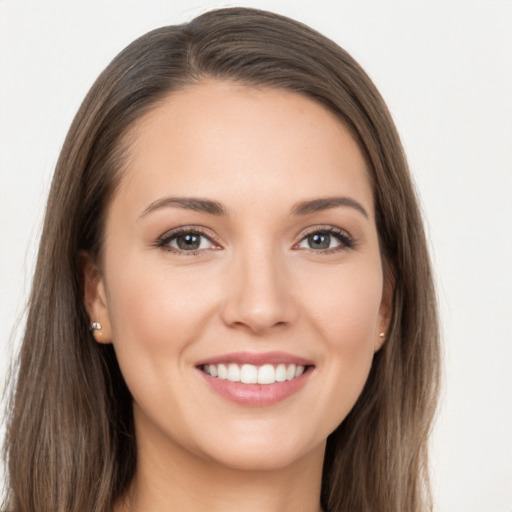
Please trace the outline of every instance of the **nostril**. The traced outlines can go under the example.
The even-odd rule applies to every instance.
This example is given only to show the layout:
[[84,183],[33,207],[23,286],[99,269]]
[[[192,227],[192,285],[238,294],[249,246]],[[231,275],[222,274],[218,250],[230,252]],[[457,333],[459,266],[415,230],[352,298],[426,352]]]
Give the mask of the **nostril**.
[[243,329],[255,334],[260,334],[266,332],[270,329],[282,329],[290,325],[297,316],[297,309],[293,295],[290,291],[289,281],[286,277],[285,272],[277,272],[277,268],[264,268],[274,261],[267,253],[262,264],[263,257],[256,257],[252,251],[252,257],[258,259],[258,264],[252,263],[249,257],[233,266],[233,274],[227,284],[226,293],[220,312],[224,323],[232,328]]

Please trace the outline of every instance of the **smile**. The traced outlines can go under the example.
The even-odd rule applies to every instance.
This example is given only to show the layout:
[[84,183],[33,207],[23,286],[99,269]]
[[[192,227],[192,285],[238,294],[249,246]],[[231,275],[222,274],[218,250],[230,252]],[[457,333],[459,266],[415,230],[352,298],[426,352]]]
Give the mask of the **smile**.
[[275,365],[269,363],[258,366],[251,364],[245,364],[241,365],[234,363],[206,364],[201,367],[201,370],[208,375],[222,380],[226,380],[232,382],[240,382],[246,384],[254,384],[269,385],[278,382],[290,381],[301,376],[305,370],[305,365],[287,364],[282,363]]
[[264,353],[238,352],[216,356],[197,362],[196,367],[205,382],[213,392],[230,401],[245,406],[262,407],[278,403],[294,395],[304,388],[310,380],[316,366],[312,360],[283,352],[268,352]]

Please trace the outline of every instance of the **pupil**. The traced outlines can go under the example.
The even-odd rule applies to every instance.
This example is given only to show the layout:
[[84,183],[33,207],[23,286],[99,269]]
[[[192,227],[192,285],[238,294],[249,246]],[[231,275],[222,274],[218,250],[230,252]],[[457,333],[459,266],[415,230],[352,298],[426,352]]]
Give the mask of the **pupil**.
[[181,235],[177,240],[177,244],[180,249],[187,250],[191,250],[198,249],[200,245],[200,236],[193,234]]
[[320,249],[325,249],[329,248],[330,244],[330,235],[326,234],[316,233],[308,236],[308,241],[311,248]]

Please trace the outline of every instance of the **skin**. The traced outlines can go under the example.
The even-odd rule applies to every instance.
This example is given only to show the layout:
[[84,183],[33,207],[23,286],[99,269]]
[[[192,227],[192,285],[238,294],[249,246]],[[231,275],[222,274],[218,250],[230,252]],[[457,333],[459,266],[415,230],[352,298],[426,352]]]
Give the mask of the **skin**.
[[[210,81],[174,93],[135,124],[128,134],[131,144],[125,174],[109,208],[101,264],[88,258],[85,267],[85,301],[91,320],[100,322],[103,328],[95,334],[98,342],[113,343],[123,375],[133,396],[138,452],[136,477],[128,498],[116,508],[150,511],[170,510],[319,511],[322,464],[326,439],[353,407],[366,381],[375,350],[379,350],[389,317],[390,287],[384,281],[367,166],[356,143],[341,122],[319,104],[296,93]],[[199,360],[237,351],[255,352],[282,351],[311,360],[314,365],[302,390],[275,404],[259,407],[237,404],[213,392],[195,365]],[[199,251],[177,252],[177,239],[162,247],[161,237],[180,225],[204,230]],[[209,199],[223,205],[225,216],[157,203],[168,197]],[[298,215],[292,211],[300,201],[336,197],[350,198],[363,208],[367,215],[352,205],[339,205]],[[331,234],[329,250],[321,250],[306,237],[313,230],[323,233],[332,226],[353,242],[353,247]]]

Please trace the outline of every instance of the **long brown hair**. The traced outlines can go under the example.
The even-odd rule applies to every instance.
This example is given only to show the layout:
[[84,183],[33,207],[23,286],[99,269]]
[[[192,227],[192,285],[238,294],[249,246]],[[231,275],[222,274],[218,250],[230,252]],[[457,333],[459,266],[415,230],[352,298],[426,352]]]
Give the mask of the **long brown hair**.
[[122,174],[127,128],[172,92],[207,78],[235,81],[246,85],[284,89],[306,95],[336,114],[351,132],[365,156],[373,186],[377,226],[385,269],[394,284],[393,313],[385,344],[375,357],[366,386],[350,414],[328,438],[322,484],[322,506],[330,512],[418,512],[430,509],[427,460],[427,440],[435,407],[439,377],[439,349],[435,294],[421,215],[399,138],[383,99],[362,69],[343,49],[308,27],[284,17],[254,9],[233,8],[207,12],[187,24],[156,29],[135,41],[116,57],[95,82],[74,119],[58,161],[49,196],[15,385],[10,403],[5,452],[8,468],[8,493],[5,505],[13,512],[107,512],[130,485],[137,463],[131,400],[111,346],[96,343],[88,329],[89,321],[83,305],[79,255],[84,251],[97,257],[101,250],[106,210]]

